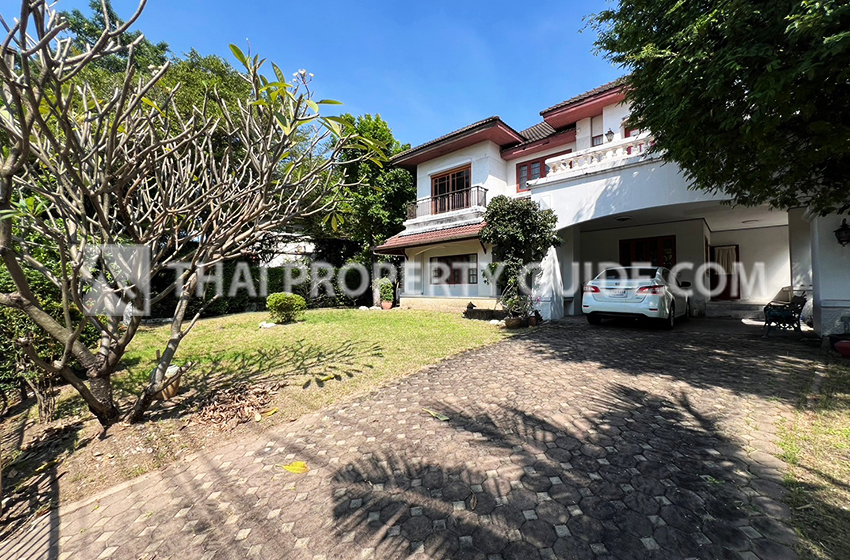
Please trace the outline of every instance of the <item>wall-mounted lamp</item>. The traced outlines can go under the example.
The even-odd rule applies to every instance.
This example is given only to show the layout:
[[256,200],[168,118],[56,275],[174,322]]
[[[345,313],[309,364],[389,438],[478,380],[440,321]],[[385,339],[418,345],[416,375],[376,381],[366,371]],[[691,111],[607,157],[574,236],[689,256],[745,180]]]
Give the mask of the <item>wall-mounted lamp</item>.
[[847,224],[847,220],[846,218],[842,220],[842,224],[839,228],[834,231],[837,241],[843,246],[850,244],[850,225]]
[[613,140],[615,133],[609,127],[609,129],[605,134],[605,136],[608,142],[614,141]]

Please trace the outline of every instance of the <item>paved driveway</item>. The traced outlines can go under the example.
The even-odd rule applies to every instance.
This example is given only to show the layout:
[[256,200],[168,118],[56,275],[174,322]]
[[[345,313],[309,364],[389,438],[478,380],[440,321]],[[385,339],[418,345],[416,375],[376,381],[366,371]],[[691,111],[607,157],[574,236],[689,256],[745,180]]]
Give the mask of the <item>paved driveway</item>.
[[[0,546],[0,558],[160,559],[283,558],[466,558],[482,560],[556,558],[672,559],[677,558],[768,560],[793,558],[794,533],[783,523],[790,513],[782,501],[781,470],[775,439],[778,423],[791,412],[801,390],[810,383],[816,352],[797,343],[687,329],[670,333],[641,328],[613,327],[591,328],[579,321],[569,321],[452,358],[370,394],[339,404],[251,441],[239,441],[45,516],[32,528]],[[302,459],[312,469],[306,474],[292,474],[276,466]]]

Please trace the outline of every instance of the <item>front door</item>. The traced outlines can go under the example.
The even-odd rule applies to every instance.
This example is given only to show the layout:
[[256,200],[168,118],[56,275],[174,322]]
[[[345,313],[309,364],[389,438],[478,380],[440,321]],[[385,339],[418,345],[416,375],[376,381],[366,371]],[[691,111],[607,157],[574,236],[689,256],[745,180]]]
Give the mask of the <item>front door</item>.
[[713,293],[722,284],[725,286],[718,295],[711,299],[718,301],[727,301],[740,299],[740,280],[736,272],[736,266],[740,258],[738,245],[726,245],[722,246],[711,246],[710,259],[716,266],[711,268],[710,275],[710,288]]

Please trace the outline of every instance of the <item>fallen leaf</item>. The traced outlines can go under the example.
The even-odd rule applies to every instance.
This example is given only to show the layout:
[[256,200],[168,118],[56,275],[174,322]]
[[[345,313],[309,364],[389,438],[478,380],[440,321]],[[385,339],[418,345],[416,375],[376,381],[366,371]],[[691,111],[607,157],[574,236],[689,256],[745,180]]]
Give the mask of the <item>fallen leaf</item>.
[[262,419],[262,417],[259,411],[255,411],[254,414],[254,419],[256,422],[260,422]]
[[263,413],[266,416],[270,416],[274,414],[278,411],[278,408],[276,407],[273,408]]
[[438,412],[425,408],[422,409],[427,412],[434,417],[441,421],[448,421],[450,418]]
[[295,461],[291,463],[286,465],[277,465],[280,467],[290,472],[297,474],[304,474],[310,470],[306,463],[302,461]]
[[322,382],[326,382],[331,380],[335,378],[335,376],[333,375],[329,375],[319,378],[319,381]]

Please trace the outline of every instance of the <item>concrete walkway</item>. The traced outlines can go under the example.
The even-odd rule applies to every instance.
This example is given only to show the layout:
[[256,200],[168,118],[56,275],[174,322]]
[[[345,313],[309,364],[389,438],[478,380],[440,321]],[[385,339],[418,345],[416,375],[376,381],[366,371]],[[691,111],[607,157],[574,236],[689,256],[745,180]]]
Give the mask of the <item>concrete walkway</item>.
[[[0,545],[1,559],[163,559],[292,558],[317,559],[464,558],[487,560],[568,558],[781,560],[793,557],[794,532],[785,525],[790,510],[783,504],[782,467],[775,441],[778,423],[791,413],[801,391],[810,383],[816,352],[797,342],[687,328],[669,332],[625,326],[590,327],[579,321],[567,321],[444,361],[369,394],[333,406],[250,441],[238,441],[42,516],[32,527]],[[278,467],[300,459],[311,468],[307,474],[294,474]]]

